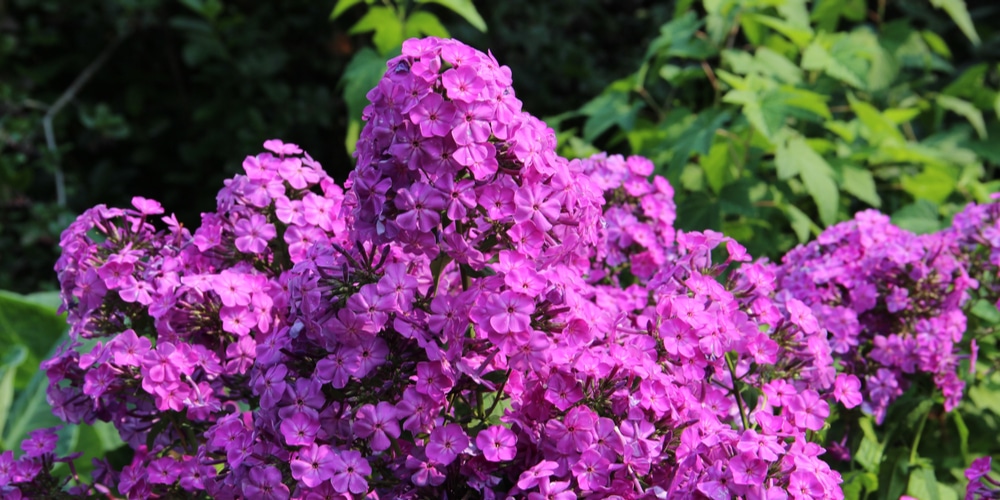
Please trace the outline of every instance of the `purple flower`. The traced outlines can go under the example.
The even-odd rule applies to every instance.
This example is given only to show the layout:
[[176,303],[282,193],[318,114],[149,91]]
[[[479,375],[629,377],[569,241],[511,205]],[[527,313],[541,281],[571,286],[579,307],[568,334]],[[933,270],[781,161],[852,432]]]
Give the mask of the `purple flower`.
[[294,456],[290,463],[292,476],[309,487],[314,487],[332,478],[337,471],[336,466],[337,455],[326,445],[313,443],[300,449]]
[[505,427],[495,425],[487,428],[479,432],[476,439],[476,444],[483,453],[483,455],[489,462],[500,462],[512,460],[516,453],[515,446],[517,442],[517,437],[511,430]]
[[460,424],[447,424],[443,426],[435,428],[431,433],[426,446],[426,454],[429,459],[440,465],[448,465],[457,458],[458,454],[462,453],[469,445],[469,439]]
[[347,493],[360,494],[365,493],[368,489],[368,484],[365,477],[373,472],[368,462],[362,457],[361,453],[353,450],[349,450],[334,455],[333,462],[333,466],[335,471],[331,482],[335,490],[340,493]]

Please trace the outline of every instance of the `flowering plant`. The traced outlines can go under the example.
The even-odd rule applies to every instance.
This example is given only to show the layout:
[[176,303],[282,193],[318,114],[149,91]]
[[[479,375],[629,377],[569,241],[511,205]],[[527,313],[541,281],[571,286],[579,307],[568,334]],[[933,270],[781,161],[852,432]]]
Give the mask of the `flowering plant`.
[[[981,246],[998,247],[972,206],[961,244],[944,244],[951,235],[919,237],[892,228],[883,217],[867,212],[789,254],[782,265],[753,261],[742,246],[719,233],[675,231],[673,190],[645,158],[602,155],[572,161],[555,155],[555,133],[519,106],[508,70],[492,57],[453,40],[408,40],[369,96],[354,171],[341,188],[300,147],[273,139],[219,192],[216,212],[203,214],[201,226],[190,232],[153,200],[136,197],[128,210],[95,206],[64,232],[58,270],[72,340],[43,365],[51,381],[48,400],[65,422],[111,421],[135,454],[121,471],[103,462],[91,484],[72,485],[72,494],[120,494],[130,498],[557,498],[843,498],[840,474],[824,461],[820,435],[837,404],[880,415],[910,374],[930,373],[953,406],[963,389],[955,376],[967,289],[977,286],[964,266]],[[0,489],[6,497],[45,496],[63,488],[45,470],[56,460],[50,432],[29,438],[23,456],[0,455]]]

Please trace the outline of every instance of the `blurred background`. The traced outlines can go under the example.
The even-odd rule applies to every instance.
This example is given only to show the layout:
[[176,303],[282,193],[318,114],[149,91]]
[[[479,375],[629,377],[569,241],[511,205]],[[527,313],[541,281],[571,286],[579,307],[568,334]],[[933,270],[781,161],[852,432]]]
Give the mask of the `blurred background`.
[[[816,1],[496,0],[445,0],[402,2],[288,0],[267,2],[243,0],[0,0],[0,279],[0,288],[24,293],[57,288],[51,268],[58,254],[58,234],[78,213],[95,204],[126,206],[133,195],[158,199],[190,228],[198,225],[200,212],[212,210],[221,181],[239,171],[243,157],[260,151],[263,140],[277,138],[302,145],[339,181],[353,168],[350,151],[359,129],[364,96],[404,37],[428,34],[451,35],[481,50],[489,49],[513,71],[515,89],[525,109],[559,129],[565,155],[583,155],[598,150],[649,154],[680,189],[679,202],[700,203],[691,212],[716,207],[700,224],[729,231],[763,222],[777,237],[738,233],[774,255],[809,235],[809,229],[867,206],[881,206],[886,190],[900,193],[889,209],[911,208],[922,196],[902,188],[901,176],[922,174],[927,166],[914,159],[899,160],[913,168],[873,177],[872,193],[838,199],[840,216],[823,213],[822,201],[808,185],[788,184],[785,201],[804,192],[806,224],[797,213],[765,211],[779,205],[771,193],[726,212],[724,188],[752,189],[739,178],[698,184],[698,170],[713,153],[713,138],[721,128],[756,125],[744,102],[722,98],[714,68],[741,74],[731,51],[768,47],[797,61],[798,53],[790,27],[799,8],[809,32],[867,30],[889,35],[897,20],[917,34],[926,56],[917,74],[899,70],[890,78],[908,84],[909,94],[900,94],[899,87],[853,88],[837,80],[837,68],[814,70],[802,85],[819,85],[846,109],[855,97],[883,108],[916,109],[906,120],[917,124],[904,139],[918,143],[944,130],[964,130],[957,145],[974,156],[961,163],[978,165],[971,175],[980,186],[989,186],[998,162],[1000,100],[997,96],[1000,8],[994,1],[977,5],[945,0]],[[957,188],[933,199],[937,207],[983,197],[976,189],[963,191]],[[742,28],[714,41],[720,19],[736,20]],[[908,38],[888,39],[874,42],[895,56]],[[951,100],[934,99],[962,77],[968,79]],[[776,19],[749,25],[741,11]],[[708,140],[680,136],[699,127],[709,131]],[[746,159],[770,161],[771,151],[753,157],[745,140]],[[807,118],[790,111],[787,124]],[[990,94],[964,95],[974,87]],[[930,217],[947,218],[947,208]],[[983,67],[969,79],[966,70]]]

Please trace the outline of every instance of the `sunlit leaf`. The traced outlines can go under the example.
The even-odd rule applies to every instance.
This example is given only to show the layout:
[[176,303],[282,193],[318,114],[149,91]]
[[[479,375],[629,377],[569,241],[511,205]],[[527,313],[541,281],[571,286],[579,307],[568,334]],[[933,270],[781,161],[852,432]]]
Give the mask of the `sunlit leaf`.
[[487,25],[471,0],[417,0],[417,3],[423,4],[432,3],[440,5],[454,12],[460,16],[479,31],[483,32],[487,32]]

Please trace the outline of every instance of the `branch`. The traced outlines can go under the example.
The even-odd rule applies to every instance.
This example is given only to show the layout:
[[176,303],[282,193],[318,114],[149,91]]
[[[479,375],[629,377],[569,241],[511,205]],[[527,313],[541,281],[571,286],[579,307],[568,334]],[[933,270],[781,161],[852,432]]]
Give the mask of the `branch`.
[[47,147],[56,159],[54,172],[56,185],[57,204],[61,207],[66,205],[65,181],[58,155],[58,150],[52,126],[53,119],[76,95],[89,80],[106,62],[114,50],[126,36],[126,33],[121,33],[81,72],[73,82],[63,93],[48,109],[43,119],[43,125]]

